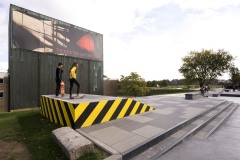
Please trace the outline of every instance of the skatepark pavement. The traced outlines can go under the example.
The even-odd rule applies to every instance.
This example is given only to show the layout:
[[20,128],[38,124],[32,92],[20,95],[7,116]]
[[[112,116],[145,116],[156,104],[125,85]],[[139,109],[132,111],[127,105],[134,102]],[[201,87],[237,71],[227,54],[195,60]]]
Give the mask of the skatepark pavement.
[[[151,146],[156,144],[156,139],[160,136],[165,135],[175,128],[177,128],[179,124],[183,124],[193,118],[204,113],[213,109],[217,106],[225,103],[226,107],[232,105],[229,103],[227,103],[225,99],[221,97],[219,98],[202,98],[195,100],[185,100],[184,94],[173,94],[175,95],[155,96],[143,97],[135,98],[138,102],[144,103],[155,108],[155,110],[148,112],[136,115],[114,120],[104,123],[97,124],[92,126],[86,127],[81,128],[76,130],[77,131],[111,154],[116,155],[122,155],[122,159],[153,159],[153,157],[145,155],[138,156],[142,154],[144,150],[148,150]],[[168,140],[172,141],[176,141],[183,136],[198,126],[204,120],[204,116],[202,119],[199,119],[195,122],[182,129],[181,128],[169,137]],[[219,109],[214,110],[214,112],[210,113],[206,117],[210,117],[215,114],[218,110],[222,110],[220,105]],[[168,160],[167,154],[164,155]],[[158,152],[156,149],[152,152]],[[149,152],[145,153],[149,155]],[[223,106],[223,111],[225,106]]]

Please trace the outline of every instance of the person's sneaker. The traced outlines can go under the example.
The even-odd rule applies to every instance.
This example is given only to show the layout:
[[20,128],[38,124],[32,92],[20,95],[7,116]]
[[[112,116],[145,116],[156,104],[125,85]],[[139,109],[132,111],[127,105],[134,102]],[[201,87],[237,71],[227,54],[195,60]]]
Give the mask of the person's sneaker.
[[57,95],[54,97],[58,98],[61,96]]
[[76,96],[76,98],[79,98],[80,97],[78,93]]
[[71,96],[70,99],[74,99],[75,98]]

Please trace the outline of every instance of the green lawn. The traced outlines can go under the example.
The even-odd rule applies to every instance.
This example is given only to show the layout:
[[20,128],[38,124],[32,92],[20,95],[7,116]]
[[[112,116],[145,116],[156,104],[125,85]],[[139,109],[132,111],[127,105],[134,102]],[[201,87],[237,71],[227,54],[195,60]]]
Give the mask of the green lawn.
[[[36,110],[23,111],[7,113],[0,114],[0,140],[5,141],[18,142],[22,142],[26,144],[31,154],[31,157],[35,160],[50,160],[54,159],[63,160],[68,158],[63,154],[60,147],[53,141],[50,135],[52,131],[61,126],[55,125],[57,124],[52,123],[40,115],[40,111],[38,109]],[[82,160],[88,160],[103,159],[108,155],[104,152],[97,149],[94,153],[88,154],[80,158]]]

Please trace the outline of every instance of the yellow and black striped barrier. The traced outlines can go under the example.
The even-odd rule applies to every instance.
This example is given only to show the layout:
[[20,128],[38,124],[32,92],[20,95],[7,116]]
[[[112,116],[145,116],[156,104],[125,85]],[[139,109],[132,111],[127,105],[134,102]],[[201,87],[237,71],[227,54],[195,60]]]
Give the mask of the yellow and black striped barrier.
[[74,128],[74,129],[89,126],[96,124],[105,122],[141,113],[153,110],[154,108],[147,105],[134,100],[130,98],[124,99],[120,98],[113,100],[101,100],[97,102],[82,102],[78,104],[75,104],[64,101],[58,99],[50,98],[46,96],[41,96],[40,103],[41,101],[41,114],[47,118],[52,122],[59,124],[63,126],[68,126]]

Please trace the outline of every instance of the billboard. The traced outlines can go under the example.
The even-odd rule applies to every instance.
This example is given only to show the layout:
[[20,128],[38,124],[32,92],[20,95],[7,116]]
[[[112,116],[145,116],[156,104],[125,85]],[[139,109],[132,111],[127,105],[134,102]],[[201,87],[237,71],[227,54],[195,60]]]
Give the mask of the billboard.
[[12,5],[11,6],[11,16],[12,32],[11,48],[17,48],[46,53],[65,55],[74,57],[103,61],[103,37],[101,34],[97,33],[75,26],[68,23],[51,18],[38,13],[34,12]]

